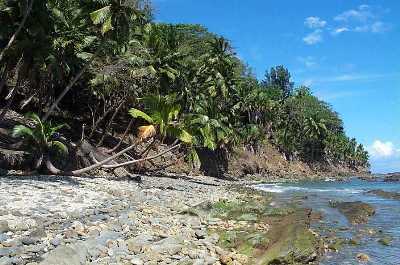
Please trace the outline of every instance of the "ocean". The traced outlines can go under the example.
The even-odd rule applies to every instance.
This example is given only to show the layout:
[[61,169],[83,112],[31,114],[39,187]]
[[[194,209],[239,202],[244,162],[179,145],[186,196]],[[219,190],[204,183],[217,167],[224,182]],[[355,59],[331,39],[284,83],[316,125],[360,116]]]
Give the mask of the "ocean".
[[[391,192],[400,192],[400,182],[384,182],[383,180],[367,181],[354,178],[348,181],[331,181],[309,182],[264,184],[258,186],[259,189],[269,192],[275,193],[280,202],[287,202],[299,198],[305,198],[296,202],[300,202],[302,207],[312,208],[314,212],[321,212],[323,217],[321,221],[313,223],[311,228],[322,235],[326,235],[335,231],[335,236],[345,239],[352,239],[357,238],[357,244],[343,244],[339,252],[328,252],[321,262],[320,265],[345,265],[360,264],[356,257],[360,252],[368,255],[370,259],[366,264],[383,265],[400,265],[400,200],[388,199],[366,192],[373,190],[381,190]],[[330,201],[341,201],[345,202],[360,201],[370,204],[376,209],[376,213],[369,220],[367,224],[353,225],[337,209],[330,206]],[[384,237],[392,240],[389,246],[384,245],[378,241]]]

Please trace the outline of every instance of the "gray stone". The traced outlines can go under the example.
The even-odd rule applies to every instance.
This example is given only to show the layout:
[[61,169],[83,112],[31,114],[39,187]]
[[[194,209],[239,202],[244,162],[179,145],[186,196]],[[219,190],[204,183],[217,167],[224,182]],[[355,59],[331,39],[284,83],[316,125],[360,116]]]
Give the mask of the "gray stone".
[[1,221],[0,222],[0,233],[2,233],[10,231],[10,229],[7,221],[3,220]]
[[136,265],[142,265],[144,264],[142,260],[140,258],[134,257],[136,258],[133,258],[130,260],[131,264]]
[[16,250],[16,248],[0,248],[0,257],[5,256],[9,256],[13,254]]
[[162,254],[174,255],[180,252],[183,246],[182,244],[182,240],[176,237],[170,237],[159,241],[152,245],[151,248],[154,252]]
[[208,233],[204,230],[196,230],[195,233],[197,239],[202,239],[206,238],[207,234]]
[[149,246],[152,242],[154,239],[154,237],[148,234],[144,234],[137,236],[126,241],[129,251],[130,251],[136,254],[141,252],[142,248],[142,247]]
[[204,259],[197,259],[193,261],[193,265],[200,265],[209,264],[207,263],[206,263]]
[[20,211],[16,210],[14,211],[12,211],[12,215],[19,217],[23,217],[24,216]]
[[40,239],[33,237],[29,237],[29,236],[27,237],[23,237],[21,240],[21,242],[25,245],[31,245],[36,243],[40,241]]
[[97,259],[102,252],[105,252],[106,249],[107,248],[99,244],[98,243],[95,239],[88,239],[88,240],[84,242],[86,248],[88,252],[88,256],[92,257],[92,259]]
[[106,231],[101,231],[99,237],[96,239],[99,244],[104,245],[105,245],[108,240],[115,240],[121,237],[121,233],[105,230]]
[[0,211],[0,216],[3,216],[8,214],[10,212],[8,210],[2,209]]
[[8,257],[1,257],[0,260],[0,265],[12,265],[12,259]]
[[4,243],[3,242],[8,240],[9,238],[9,236],[5,234],[1,233],[0,234],[0,243]]
[[52,245],[56,247],[60,245],[61,243],[61,239],[56,237],[52,239],[51,238],[50,242]]
[[25,251],[31,252],[34,253],[44,252],[44,248],[46,248],[42,245],[29,245],[31,246],[27,246],[25,249]]
[[54,250],[49,253],[40,264],[41,265],[79,265],[84,264],[81,260],[80,256],[79,255],[76,251],[76,250],[70,247],[66,246],[59,246]]
[[34,230],[30,233],[30,237],[39,238],[43,238],[47,236],[46,232],[44,228],[40,227],[41,228],[38,228]]
[[204,264],[212,265],[216,263],[218,260],[216,257],[206,257],[205,260]]

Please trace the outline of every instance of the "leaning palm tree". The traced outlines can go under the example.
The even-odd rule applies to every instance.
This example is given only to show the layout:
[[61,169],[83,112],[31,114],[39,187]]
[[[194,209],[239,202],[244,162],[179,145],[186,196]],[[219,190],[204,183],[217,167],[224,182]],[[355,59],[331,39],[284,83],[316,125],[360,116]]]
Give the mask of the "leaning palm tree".
[[42,122],[38,115],[34,113],[27,113],[26,118],[32,121],[34,125],[33,128],[28,127],[24,125],[18,125],[14,127],[12,132],[12,136],[17,138],[21,138],[25,144],[30,150],[32,154],[36,157],[35,162],[34,168],[39,169],[42,165],[45,157],[47,157],[54,153],[64,155],[68,154],[68,149],[66,145],[60,141],[56,139],[59,130],[68,125],[64,124],[58,125],[53,126],[51,122]]
[[182,120],[180,120],[181,112],[181,108],[179,104],[176,104],[175,96],[172,95],[168,96],[152,95],[142,98],[145,107],[145,111],[133,108],[129,111],[130,115],[135,118],[140,118],[146,121],[149,124],[139,127],[139,132],[138,134],[139,138],[143,140],[159,134],[162,143],[167,137],[175,138],[185,143],[192,143],[192,136],[184,128]]

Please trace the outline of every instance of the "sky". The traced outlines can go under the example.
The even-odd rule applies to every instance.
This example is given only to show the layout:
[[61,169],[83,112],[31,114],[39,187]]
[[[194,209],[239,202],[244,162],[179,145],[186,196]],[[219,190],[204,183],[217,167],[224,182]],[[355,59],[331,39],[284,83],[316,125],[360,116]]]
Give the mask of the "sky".
[[153,0],[156,22],[201,24],[213,32],[223,36],[231,41],[239,57],[251,67],[258,78],[262,79],[266,70],[277,65],[283,65],[289,69],[296,84],[309,86],[315,95],[331,104],[344,121],[346,133],[366,146],[371,156],[372,171],[381,173],[400,171],[400,15],[400,0],[376,0],[372,1],[344,0],[304,0],[300,1],[284,0]]

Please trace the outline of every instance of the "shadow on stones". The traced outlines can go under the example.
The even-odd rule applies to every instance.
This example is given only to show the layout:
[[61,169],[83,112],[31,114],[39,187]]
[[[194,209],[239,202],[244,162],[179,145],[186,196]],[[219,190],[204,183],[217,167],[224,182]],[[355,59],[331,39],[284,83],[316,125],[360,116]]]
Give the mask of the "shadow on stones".
[[11,175],[8,175],[4,176],[0,176],[0,179],[6,179],[16,181],[25,181],[29,180],[33,181],[44,182],[61,183],[66,184],[73,186],[77,186],[80,185],[80,182],[72,177],[68,176],[53,176],[47,175],[49,176],[44,175],[40,176],[21,176]]

